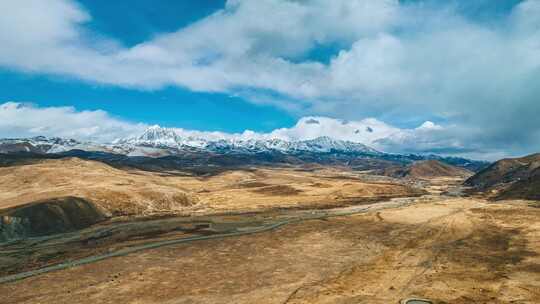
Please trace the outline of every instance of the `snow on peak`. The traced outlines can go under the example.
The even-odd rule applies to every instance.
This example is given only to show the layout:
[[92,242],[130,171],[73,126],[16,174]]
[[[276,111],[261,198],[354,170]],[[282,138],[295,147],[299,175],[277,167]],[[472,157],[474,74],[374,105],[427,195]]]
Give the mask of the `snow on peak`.
[[247,137],[245,133],[226,136],[218,134],[213,134],[213,136],[207,136],[208,132],[191,133],[182,129],[166,128],[155,125],[148,128],[139,136],[119,140],[114,143],[121,145],[142,146],[160,148],[168,148],[181,150],[186,149],[200,149],[215,152],[265,152],[278,151],[283,153],[304,152],[354,152],[377,153],[377,151],[363,144],[335,139],[328,136],[323,136],[312,139],[302,140],[283,139],[283,136],[279,137],[271,134]]
[[174,129],[164,128],[157,125],[154,125],[145,130],[142,135],[136,138],[141,141],[156,142],[171,143],[176,142],[177,137],[178,137]]

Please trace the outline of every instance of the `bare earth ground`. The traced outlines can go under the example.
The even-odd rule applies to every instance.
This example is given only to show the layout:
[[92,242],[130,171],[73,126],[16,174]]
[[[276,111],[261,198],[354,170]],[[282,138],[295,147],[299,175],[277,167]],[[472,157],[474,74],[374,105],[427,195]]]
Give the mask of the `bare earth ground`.
[[159,248],[34,277],[17,282],[0,285],[1,303],[277,303],[397,303],[400,299],[414,295],[431,299],[438,303],[540,303],[540,209],[528,202],[508,201],[492,203],[477,199],[440,197],[428,202],[358,215],[319,220],[311,220],[285,226],[275,231],[234,238],[204,241]]

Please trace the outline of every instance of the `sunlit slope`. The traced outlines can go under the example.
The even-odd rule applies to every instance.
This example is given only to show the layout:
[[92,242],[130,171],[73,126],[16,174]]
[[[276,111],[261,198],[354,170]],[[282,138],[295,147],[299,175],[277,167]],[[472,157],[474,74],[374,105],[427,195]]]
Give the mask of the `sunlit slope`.
[[46,199],[70,196],[83,198],[97,205],[107,216],[122,215],[142,215],[172,213],[206,213],[226,211],[248,211],[286,207],[319,207],[361,203],[368,200],[390,197],[419,195],[421,191],[399,184],[371,182],[363,182],[347,172],[323,167],[313,170],[305,170],[298,168],[254,168],[228,171],[210,176],[193,176],[186,172],[154,172],[117,169],[100,162],[83,160],[76,158],[53,160],[42,160],[32,164],[11,166],[0,168],[0,210]]

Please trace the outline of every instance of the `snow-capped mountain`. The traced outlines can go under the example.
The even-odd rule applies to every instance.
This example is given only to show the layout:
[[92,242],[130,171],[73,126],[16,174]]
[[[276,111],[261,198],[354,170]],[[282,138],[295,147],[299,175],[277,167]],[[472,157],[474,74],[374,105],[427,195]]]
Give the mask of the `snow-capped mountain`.
[[171,148],[175,149],[194,148],[203,148],[207,146],[208,140],[201,138],[197,138],[189,136],[187,137],[180,136],[175,129],[168,128],[164,128],[157,126],[152,126],[147,129],[139,136],[115,140],[112,144],[123,146],[121,145],[136,146],[143,146],[159,148]]
[[289,141],[275,138],[263,139],[224,138],[214,139],[190,136],[182,136],[174,129],[152,126],[145,130],[141,135],[117,140],[111,143],[102,144],[87,142],[80,142],[74,139],[48,138],[42,136],[24,139],[0,139],[0,152],[19,152],[17,151],[40,153],[58,153],[76,149],[80,150],[109,152],[131,156],[157,156],[172,155],[186,151],[193,152],[201,151],[221,154],[236,153],[266,153],[277,152],[285,154],[314,153],[352,153],[379,154],[380,152],[365,145],[348,141],[336,140],[325,136],[309,140]]
[[42,136],[31,137],[33,138],[11,139],[1,139],[0,142],[1,147],[0,152],[16,152],[21,151],[39,153],[57,153],[75,149],[87,148],[87,145],[73,139],[65,139],[56,137],[50,138]]
[[174,129],[164,128],[157,126],[152,126],[139,136],[123,139],[115,140],[114,145],[127,147],[148,147],[181,150],[202,150],[219,153],[248,153],[279,152],[287,154],[292,154],[305,152],[322,153],[338,152],[349,153],[369,153],[374,154],[381,153],[374,149],[362,144],[348,141],[336,140],[325,136],[309,140],[293,141],[288,141],[276,138],[264,139],[250,139],[232,138],[210,139],[200,137],[186,136],[182,136]]
[[[195,162],[206,163],[210,157],[217,156],[216,161],[225,156],[240,163],[261,161],[266,162],[301,161],[327,163],[340,163],[347,164],[364,159],[378,159],[390,164],[395,163],[406,164],[420,160],[436,159],[454,165],[472,170],[477,170],[484,167],[487,163],[456,157],[445,157],[434,155],[394,154],[380,152],[363,144],[349,141],[335,139],[325,136],[307,140],[285,140],[277,138],[248,138],[241,136],[187,136],[175,129],[162,128],[158,126],[153,126],[144,131],[141,135],[117,140],[111,143],[103,143],[81,142],[73,139],[51,138],[40,136],[31,138],[13,139],[0,139],[0,153],[16,153],[25,152],[41,154],[55,154],[60,157],[65,156],[80,156],[92,159],[130,159],[136,157],[159,158],[165,156],[177,156],[180,161],[185,160],[187,164]],[[199,152],[201,157],[197,156]]]

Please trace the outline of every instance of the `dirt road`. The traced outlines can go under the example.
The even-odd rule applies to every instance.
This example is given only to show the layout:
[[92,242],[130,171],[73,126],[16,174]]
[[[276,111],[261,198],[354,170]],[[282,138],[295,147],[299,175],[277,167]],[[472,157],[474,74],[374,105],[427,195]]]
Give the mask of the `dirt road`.
[[448,200],[438,200],[354,215],[294,223],[269,232],[219,240],[207,240],[158,248],[46,274],[11,283],[0,285],[4,303],[397,303],[400,299],[413,296],[431,299],[438,303],[540,303],[540,209],[530,206],[525,202],[501,202],[496,204],[474,199],[457,198]]

